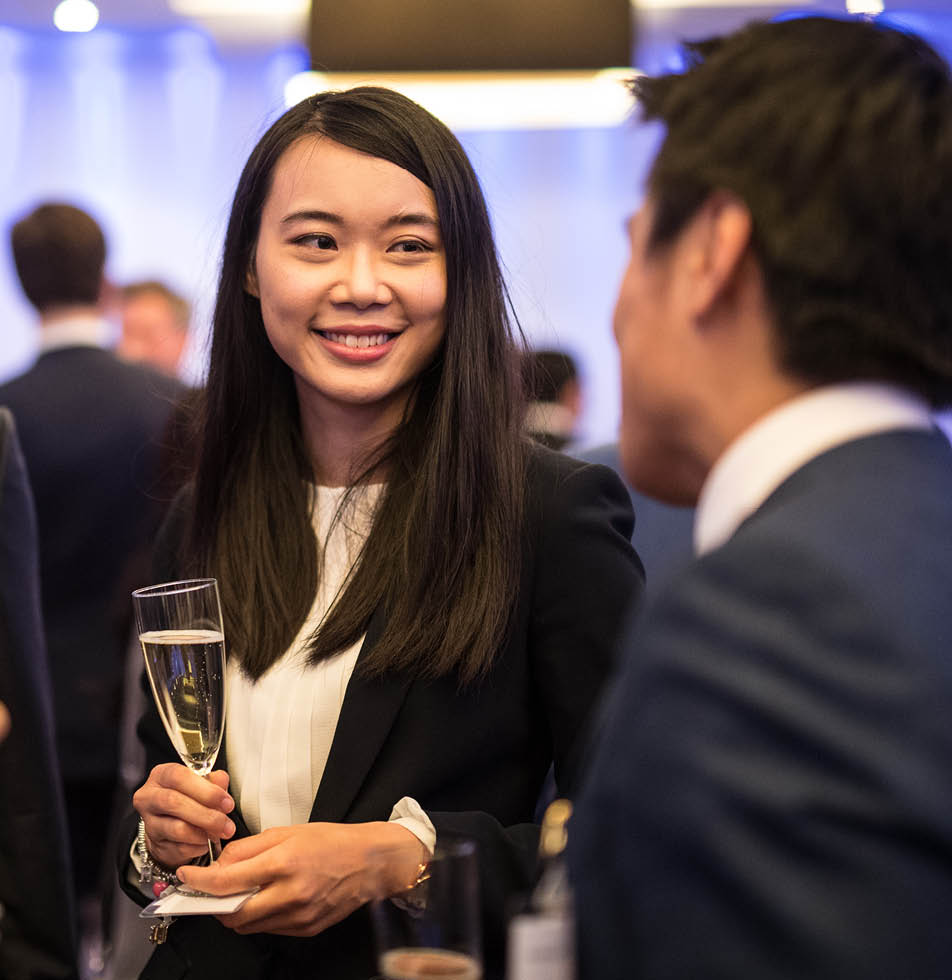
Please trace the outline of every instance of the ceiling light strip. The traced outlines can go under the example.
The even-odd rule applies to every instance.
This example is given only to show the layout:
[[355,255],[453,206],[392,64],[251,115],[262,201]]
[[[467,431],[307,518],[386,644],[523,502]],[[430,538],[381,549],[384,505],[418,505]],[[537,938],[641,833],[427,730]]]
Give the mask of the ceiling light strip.
[[589,71],[488,73],[391,73],[385,74],[304,72],[292,77],[285,86],[286,105],[290,106],[317,92],[329,89],[344,89],[367,84],[395,89],[422,105],[456,131],[557,129],[614,127],[623,122],[631,111],[632,101],[624,82],[635,74],[628,68]]

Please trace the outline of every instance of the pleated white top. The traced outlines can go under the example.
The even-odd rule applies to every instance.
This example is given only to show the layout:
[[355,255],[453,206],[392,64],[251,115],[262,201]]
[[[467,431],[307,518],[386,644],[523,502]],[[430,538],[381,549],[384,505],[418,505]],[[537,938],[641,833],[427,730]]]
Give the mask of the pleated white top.
[[307,665],[307,641],[325,617],[342,591],[368,532],[381,485],[373,485],[357,491],[346,505],[346,511],[335,521],[346,488],[317,487],[312,521],[318,544],[321,573],[318,591],[307,619],[285,655],[254,683],[233,664],[226,668],[227,711],[226,742],[230,789],[250,830],[255,833],[268,828],[306,822],[323,775],[344,697],[364,638],[343,653],[313,666]]

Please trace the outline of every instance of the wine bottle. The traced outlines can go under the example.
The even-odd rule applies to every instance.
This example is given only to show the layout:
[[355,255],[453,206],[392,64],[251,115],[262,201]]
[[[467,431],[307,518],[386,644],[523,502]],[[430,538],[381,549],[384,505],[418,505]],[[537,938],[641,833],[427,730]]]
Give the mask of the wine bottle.
[[540,833],[538,873],[536,883],[522,909],[510,920],[507,953],[507,980],[575,980],[575,933],[573,901],[564,854],[567,841],[567,825],[572,811],[571,802],[558,798],[551,803],[545,812]]

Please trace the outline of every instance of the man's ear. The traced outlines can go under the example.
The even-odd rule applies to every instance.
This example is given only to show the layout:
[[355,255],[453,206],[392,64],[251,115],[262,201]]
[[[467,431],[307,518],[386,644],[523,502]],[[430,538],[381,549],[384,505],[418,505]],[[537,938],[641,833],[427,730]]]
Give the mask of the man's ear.
[[696,316],[703,317],[731,290],[743,268],[752,233],[752,219],[748,208],[740,198],[727,190],[716,190],[708,198],[692,220],[689,266],[692,279],[693,311]]

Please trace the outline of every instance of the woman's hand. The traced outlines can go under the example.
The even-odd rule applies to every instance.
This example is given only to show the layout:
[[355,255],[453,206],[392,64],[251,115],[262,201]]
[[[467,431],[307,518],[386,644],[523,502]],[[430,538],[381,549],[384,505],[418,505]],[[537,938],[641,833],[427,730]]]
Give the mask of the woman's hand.
[[171,870],[207,852],[209,839],[229,839],[235,834],[235,825],[227,815],[235,808],[234,800],[227,792],[229,777],[227,772],[220,770],[211,772],[207,779],[199,776],[182,764],[168,763],[154,767],[145,783],[133,796],[133,805],[144,821],[149,852],[155,861]]
[[260,886],[260,891],[247,900],[238,912],[217,917],[225,925],[242,934],[264,932],[300,937],[312,936],[329,927],[375,896],[396,893],[412,885],[420,863],[430,857],[423,844],[409,831],[395,823],[377,822],[360,824],[317,823],[270,829],[227,845],[218,861],[206,868],[191,866],[178,869],[179,878],[189,886],[210,894],[228,895]]

